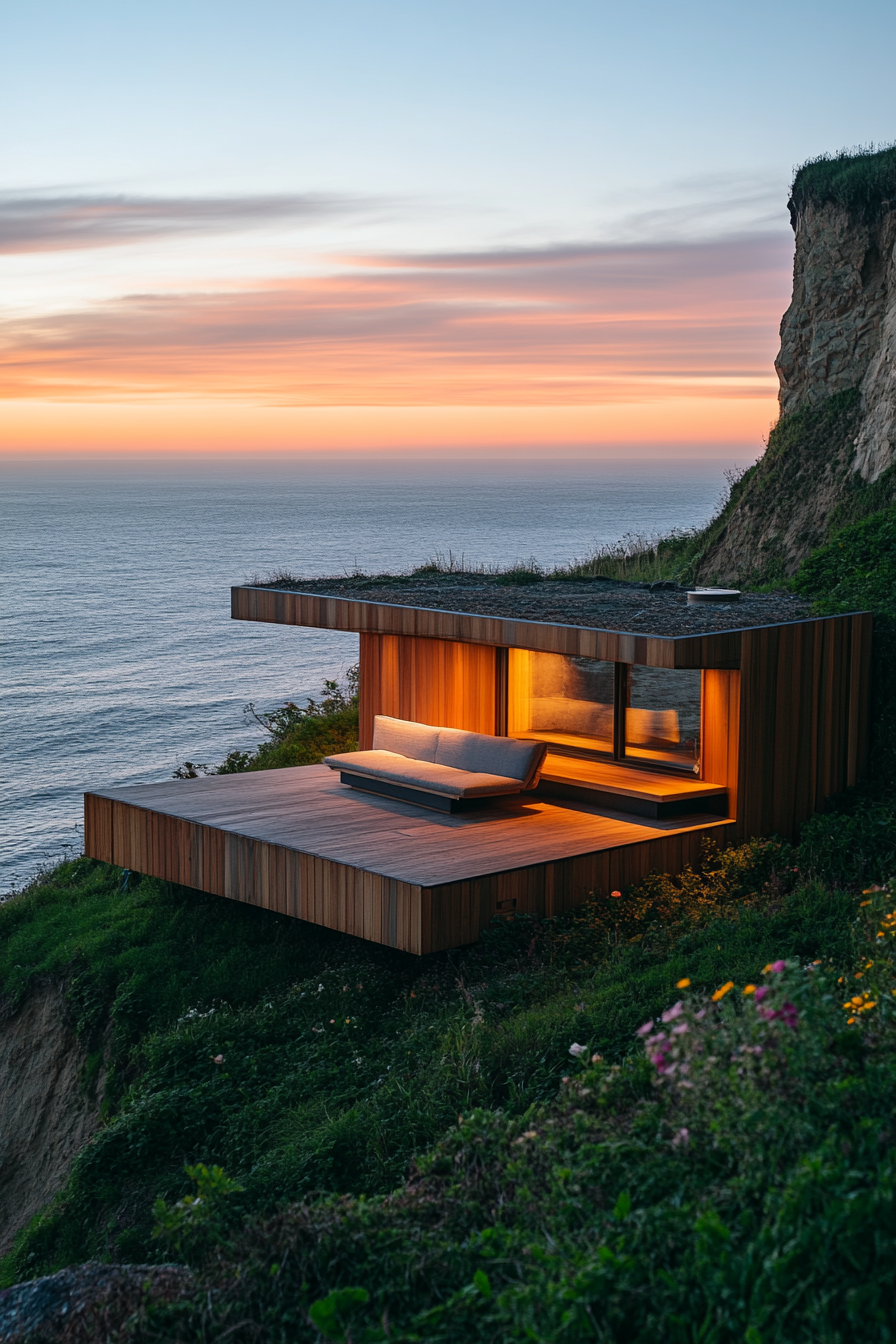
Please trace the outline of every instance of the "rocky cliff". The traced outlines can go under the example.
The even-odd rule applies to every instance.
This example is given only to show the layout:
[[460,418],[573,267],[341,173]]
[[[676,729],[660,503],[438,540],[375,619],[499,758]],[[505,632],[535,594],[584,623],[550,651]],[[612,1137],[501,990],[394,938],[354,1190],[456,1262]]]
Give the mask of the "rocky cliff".
[[781,579],[792,574],[804,557],[827,540],[832,528],[873,512],[896,499],[896,147],[883,151],[821,159],[804,166],[795,176],[789,205],[796,241],[792,301],[781,322],[781,348],[776,363],[780,386],[780,420],[770,436],[767,453],[739,483],[722,518],[709,531],[697,574],[699,582],[741,582]]

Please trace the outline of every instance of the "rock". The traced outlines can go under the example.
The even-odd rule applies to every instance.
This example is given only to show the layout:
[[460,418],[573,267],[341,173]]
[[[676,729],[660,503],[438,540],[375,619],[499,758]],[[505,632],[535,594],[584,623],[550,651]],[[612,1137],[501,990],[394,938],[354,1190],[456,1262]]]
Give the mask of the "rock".
[[192,1271],[179,1265],[135,1265],[89,1262],[0,1291],[0,1339],[5,1344],[76,1344],[88,1344],[121,1338],[126,1322],[148,1304],[171,1301],[189,1292],[193,1281]]

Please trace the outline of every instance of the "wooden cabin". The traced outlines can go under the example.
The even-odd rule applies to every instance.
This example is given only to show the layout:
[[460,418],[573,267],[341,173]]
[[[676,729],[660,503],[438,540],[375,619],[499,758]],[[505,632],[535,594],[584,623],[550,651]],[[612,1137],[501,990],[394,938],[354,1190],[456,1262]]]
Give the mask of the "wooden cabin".
[[[640,631],[597,627],[586,599],[555,616],[556,602],[543,601],[483,611],[467,593],[464,610],[448,610],[452,595],[341,591],[316,580],[306,590],[243,586],[232,589],[232,618],[355,632],[360,636],[360,747],[369,747],[376,713],[438,726],[545,741],[549,750],[537,789],[453,816],[347,788],[324,764],[94,792],[85,796],[85,849],[90,856],[190,887],[251,903],[421,955],[472,942],[494,917],[520,912],[556,913],[639,880],[653,869],[675,873],[698,861],[707,839],[721,846],[746,838],[775,834],[796,840],[800,825],[831,796],[856,783],[865,770],[871,617],[865,613],[762,623],[764,608],[745,602],[690,623],[680,618],[681,633],[652,634],[649,613],[636,612]],[[676,614],[687,599],[675,593]]]

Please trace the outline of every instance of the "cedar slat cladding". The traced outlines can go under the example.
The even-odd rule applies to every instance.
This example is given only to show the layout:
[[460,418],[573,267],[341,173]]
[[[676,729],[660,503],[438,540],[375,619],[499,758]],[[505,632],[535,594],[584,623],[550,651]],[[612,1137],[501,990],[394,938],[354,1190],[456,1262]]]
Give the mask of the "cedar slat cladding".
[[725,843],[733,833],[733,823],[707,817],[675,822],[646,822],[610,812],[535,799],[493,804],[479,813],[444,816],[344,788],[326,767],[313,766],[124,789],[86,797],[88,853],[140,872],[263,907],[415,953],[438,950],[475,940],[494,915],[514,909],[550,913],[643,877],[652,867],[674,872],[697,859],[705,837]]
[[671,668],[738,667],[740,659],[741,630],[690,636],[666,637],[438,610],[251,587],[234,587],[231,591],[231,614],[233,619],[342,630],[501,647],[512,647]]
[[365,749],[372,745],[373,716],[379,713],[414,721],[490,734],[496,732],[496,649],[491,646],[434,639],[400,636],[361,634],[360,639],[360,747]]
[[868,683],[871,619],[866,613],[743,631],[737,819],[740,837],[778,834],[797,840],[800,825],[831,796],[856,783],[867,760]]

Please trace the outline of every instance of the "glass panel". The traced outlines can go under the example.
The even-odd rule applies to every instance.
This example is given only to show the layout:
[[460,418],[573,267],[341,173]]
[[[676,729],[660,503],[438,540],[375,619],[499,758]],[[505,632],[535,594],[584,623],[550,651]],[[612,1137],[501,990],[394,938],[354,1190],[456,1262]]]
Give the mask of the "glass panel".
[[508,735],[548,741],[567,750],[613,754],[613,734],[614,663],[590,659],[511,649],[509,655],[508,700]]
[[697,773],[699,769],[701,705],[701,674],[699,670],[674,670],[634,665],[629,668],[629,694],[626,712],[626,759],[676,766]]

